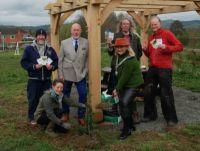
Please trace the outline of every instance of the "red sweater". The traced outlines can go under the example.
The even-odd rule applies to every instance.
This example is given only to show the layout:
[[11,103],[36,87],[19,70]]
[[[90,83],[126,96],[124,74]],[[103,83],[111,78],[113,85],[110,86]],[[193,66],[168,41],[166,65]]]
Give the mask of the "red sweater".
[[[145,55],[150,58],[150,66],[160,68],[172,68],[172,53],[175,52],[179,52],[183,50],[183,46],[181,42],[177,39],[173,33],[168,30],[163,29],[159,29],[158,31],[150,36],[148,42],[148,47],[146,51],[144,50]],[[161,43],[166,45],[166,47],[164,50],[160,48],[157,48],[157,44],[161,44]]]

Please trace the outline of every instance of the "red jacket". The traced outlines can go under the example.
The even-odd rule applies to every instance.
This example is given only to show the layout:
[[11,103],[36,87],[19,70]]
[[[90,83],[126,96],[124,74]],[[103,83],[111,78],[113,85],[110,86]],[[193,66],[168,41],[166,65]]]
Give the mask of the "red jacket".
[[[148,42],[148,47],[146,51],[144,50],[145,55],[150,58],[150,66],[154,67],[163,68],[172,68],[172,53],[175,52],[179,52],[183,50],[183,46],[181,42],[177,39],[173,33],[168,30],[163,29],[159,29],[158,31],[150,36]],[[157,44],[160,43],[161,43],[166,45],[166,49],[162,50],[164,49],[157,48]]]

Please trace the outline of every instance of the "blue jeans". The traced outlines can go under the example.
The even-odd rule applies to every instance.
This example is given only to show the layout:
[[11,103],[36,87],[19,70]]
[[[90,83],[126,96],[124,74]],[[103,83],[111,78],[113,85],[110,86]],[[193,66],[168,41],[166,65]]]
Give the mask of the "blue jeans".
[[[77,89],[79,96],[79,103],[85,103],[87,98],[87,87],[86,80],[85,78],[83,79],[82,80],[78,82],[74,82],[65,80],[64,83],[64,87],[63,91],[64,95],[67,95],[65,96],[70,97],[70,95],[73,82],[74,83]],[[78,108],[78,118],[84,118],[85,116],[85,112],[86,110],[82,108]],[[69,113],[70,112],[69,107],[68,105],[65,105],[63,106],[64,110],[65,113]]]
[[36,110],[37,106],[39,102],[40,97],[42,96],[44,91],[48,90],[51,86],[51,81],[49,80],[42,81],[38,80],[28,80],[27,89],[28,106],[28,118],[30,121],[34,119],[34,113]]

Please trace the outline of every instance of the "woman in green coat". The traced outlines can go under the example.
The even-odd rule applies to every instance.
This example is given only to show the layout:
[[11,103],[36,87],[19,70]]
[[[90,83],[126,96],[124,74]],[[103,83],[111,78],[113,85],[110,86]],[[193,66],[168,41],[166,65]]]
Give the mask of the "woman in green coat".
[[115,42],[115,47],[117,55],[116,60],[116,66],[115,64],[116,70],[117,80],[117,84],[113,93],[114,96],[118,96],[119,98],[120,114],[123,120],[123,127],[122,131],[120,135],[120,139],[126,139],[130,134],[131,136],[131,129],[135,129],[134,124],[133,126],[132,114],[133,110],[132,108],[132,104],[136,95],[136,91],[137,87],[141,85],[143,82],[143,80],[140,68],[140,64],[136,57],[134,52],[130,47],[130,43],[124,38],[117,38]]

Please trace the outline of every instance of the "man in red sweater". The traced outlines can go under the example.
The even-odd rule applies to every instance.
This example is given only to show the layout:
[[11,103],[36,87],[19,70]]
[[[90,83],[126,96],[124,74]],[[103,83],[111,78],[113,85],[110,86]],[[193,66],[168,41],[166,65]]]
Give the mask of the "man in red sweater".
[[168,126],[174,126],[178,121],[177,117],[174,103],[174,99],[172,87],[172,54],[175,52],[179,52],[183,50],[183,46],[179,40],[175,37],[173,33],[168,30],[162,28],[160,19],[157,17],[152,17],[151,22],[150,20],[151,26],[151,27],[154,33],[149,37],[148,44],[147,46],[143,46],[143,51],[145,54],[149,59],[150,63],[148,72],[145,81],[144,114],[143,122],[145,122],[152,121],[157,119],[157,111],[155,99],[157,88],[159,84],[160,90],[161,105],[163,114]]

